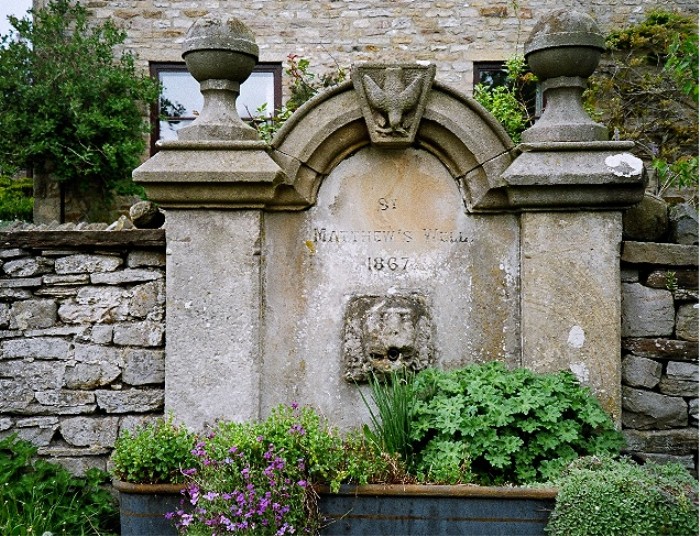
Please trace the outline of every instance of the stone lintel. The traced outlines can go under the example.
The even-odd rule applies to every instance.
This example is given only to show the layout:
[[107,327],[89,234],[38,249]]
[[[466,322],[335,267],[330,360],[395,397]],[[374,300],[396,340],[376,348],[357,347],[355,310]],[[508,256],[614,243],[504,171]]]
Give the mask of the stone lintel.
[[304,208],[309,203],[287,183],[286,175],[267,153],[268,145],[260,141],[178,141],[161,142],[159,152],[133,172],[134,181],[145,187],[151,200],[166,208],[213,208],[236,209],[265,208],[272,205],[288,205],[292,208]]
[[502,184],[500,188],[507,199],[507,208],[520,210],[611,209],[624,209],[643,200],[646,178],[642,161],[627,152],[631,147],[631,142],[547,142],[522,144],[517,148],[522,152],[501,176]]

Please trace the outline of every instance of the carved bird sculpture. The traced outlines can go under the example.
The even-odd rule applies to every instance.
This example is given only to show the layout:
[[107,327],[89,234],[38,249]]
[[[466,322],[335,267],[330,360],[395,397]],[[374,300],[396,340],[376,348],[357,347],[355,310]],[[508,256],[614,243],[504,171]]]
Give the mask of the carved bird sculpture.
[[369,104],[373,110],[380,112],[386,116],[385,124],[376,130],[384,134],[405,136],[409,135],[403,125],[403,118],[404,114],[417,106],[420,97],[422,85],[420,76],[416,78],[404,88],[403,75],[403,69],[399,67],[388,67],[385,72],[384,88],[382,88],[368,75],[363,76],[363,83]]

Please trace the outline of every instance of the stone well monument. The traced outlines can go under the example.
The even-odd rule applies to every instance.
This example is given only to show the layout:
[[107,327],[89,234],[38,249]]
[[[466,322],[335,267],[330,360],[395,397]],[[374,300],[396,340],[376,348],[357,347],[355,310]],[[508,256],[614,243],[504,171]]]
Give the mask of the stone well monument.
[[234,17],[219,13],[200,19],[188,33],[182,55],[200,85],[205,101],[201,116],[174,141],[161,142],[159,152],[134,172],[134,178],[146,187],[149,197],[167,210],[167,297],[166,408],[195,429],[218,418],[254,419],[283,401],[313,404],[340,426],[350,427],[366,417],[357,388],[371,374],[402,368],[449,367],[492,360],[542,371],[569,369],[594,390],[613,418],[620,418],[620,276],[621,210],[641,200],[646,180],[642,163],[627,152],[633,143],[607,141],[607,131],[586,116],[579,97],[598,62],[604,41],[592,18],[562,10],[539,22],[525,46],[526,58],[543,84],[548,107],[517,148],[494,118],[471,98],[434,80],[434,65],[354,65],[351,80],[315,97],[294,114],[268,146],[235,114],[239,85],[249,76],[258,54],[253,33]]

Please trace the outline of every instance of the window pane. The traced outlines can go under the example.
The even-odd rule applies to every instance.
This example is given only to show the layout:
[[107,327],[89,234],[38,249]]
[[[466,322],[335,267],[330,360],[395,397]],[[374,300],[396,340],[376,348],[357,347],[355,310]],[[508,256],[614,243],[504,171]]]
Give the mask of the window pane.
[[256,112],[261,105],[266,104],[267,114],[271,114],[274,110],[274,73],[270,72],[253,72],[251,75],[241,87],[241,92],[237,102],[237,110],[242,119],[250,119]]
[[203,98],[199,90],[199,83],[186,71],[162,71],[158,74],[163,87],[160,102],[160,110],[161,116],[170,117],[196,117],[202,109]]

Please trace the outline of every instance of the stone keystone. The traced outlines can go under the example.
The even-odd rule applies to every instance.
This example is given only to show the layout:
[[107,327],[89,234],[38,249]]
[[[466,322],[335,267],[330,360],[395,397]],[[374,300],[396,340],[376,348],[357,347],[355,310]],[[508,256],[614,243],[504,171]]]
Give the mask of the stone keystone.
[[372,143],[380,146],[397,148],[410,146],[413,142],[426,105],[429,90],[435,77],[435,65],[404,64],[398,65],[367,64],[356,66],[352,72],[353,85],[359,96],[362,110]]

